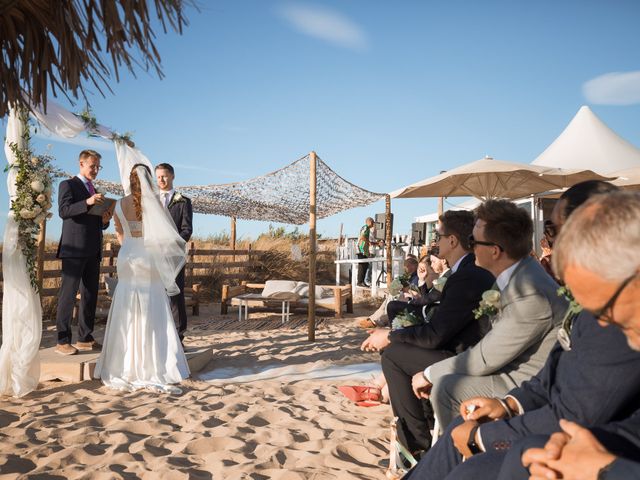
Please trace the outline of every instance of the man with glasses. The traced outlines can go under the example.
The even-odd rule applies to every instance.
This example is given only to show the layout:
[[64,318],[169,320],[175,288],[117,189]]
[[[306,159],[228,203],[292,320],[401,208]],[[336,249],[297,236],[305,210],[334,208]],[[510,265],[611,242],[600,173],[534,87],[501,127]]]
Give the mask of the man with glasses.
[[[434,455],[413,474],[413,478],[423,478],[427,469],[431,479],[444,478],[448,475],[457,479],[503,479],[528,478],[529,474],[523,468],[520,462],[521,452],[529,446],[542,446],[551,433],[559,430],[558,421],[562,417],[582,423],[597,423],[617,419],[636,404],[640,382],[640,354],[629,349],[623,334],[615,328],[600,328],[591,313],[584,311],[573,321],[570,345],[556,343],[543,368],[537,375],[501,398],[477,397],[466,400],[460,407],[460,417],[452,423],[434,449]],[[585,189],[595,195],[604,189],[611,190],[616,187],[599,186],[595,188],[578,184],[564,193],[565,202],[559,206],[556,217],[559,232],[565,220],[565,207],[570,206],[569,215],[578,205],[574,201],[578,196],[583,202]],[[546,434],[541,443],[536,434]],[[463,454],[468,461],[461,464]]]
[[474,318],[473,309],[477,306],[483,292],[495,282],[492,274],[475,264],[475,258],[469,247],[468,238],[473,228],[473,213],[466,211],[447,211],[439,219],[437,239],[441,258],[445,258],[451,267],[451,274],[444,285],[437,310],[428,298],[412,299],[410,303],[402,302],[390,302],[388,310],[391,322],[399,309],[406,309],[427,322],[421,325],[393,330],[376,328],[362,345],[362,349],[368,351],[381,351],[382,368],[389,387],[390,399],[394,414],[398,419],[398,434],[400,440],[413,454],[428,449],[431,443],[429,428],[433,415],[430,405],[413,395],[411,384],[412,376],[432,364],[462,351],[477,342],[486,331],[486,325]]
[[[640,242],[640,194],[636,192],[616,192],[609,195],[596,197],[586,204],[570,218],[558,239],[554,266],[573,293],[576,300],[597,319],[604,330],[612,329],[614,325],[622,330],[631,349],[640,352],[640,255],[637,247]],[[549,437],[531,437],[505,461],[501,478],[520,478],[549,479],[616,480],[640,478],[640,380],[628,376],[618,387],[630,385],[636,388],[631,401],[607,420],[602,418],[589,418],[581,422],[591,427],[585,428],[571,421],[561,420],[560,431]],[[617,345],[602,345],[615,357],[621,354]],[[539,447],[526,451],[522,460],[528,471],[520,465],[520,451],[532,446]],[[634,407],[635,413],[627,415]],[[627,418],[620,418],[625,411]]]
[[541,369],[556,339],[557,330],[568,307],[566,300],[557,294],[558,285],[529,254],[532,248],[533,225],[528,213],[511,202],[504,200],[488,200],[477,208],[475,225],[469,241],[475,254],[477,264],[491,272],[497,278],[494,290],[489,296],[494,300],[479,307],[479,312],[491,316],[492,329],[478,344],[456,356],[437,363],[414,376],[413,385],[416,396],[430,397],[438,420],[442,426],[447,426],[458,414],[460,403],[465,399],[476,396],[500,396],[532,377]]
[[[110,210],[101,215],[94,215],[89,212],[94,205],[101,205],[105,200],[103,194],[97,192],[93,183],[99,173],[101,155],[93,150],[83,150],[79,156],[79,175],[59,183],[58,205],[60,216],[63,220],[61,239],[58,245],[57,255],[62,261],[62,280],[58,298],[56,325],[58,339],[55,352],[62,355],[73,355],[80,351],[100,350],[101,346],[92,336],[97,302],[102,246],[102,231],[108,227],[111,215]],[[80,289],[80,303],[78,311],[78,342],[72,347],[71,319],[78,289]]]

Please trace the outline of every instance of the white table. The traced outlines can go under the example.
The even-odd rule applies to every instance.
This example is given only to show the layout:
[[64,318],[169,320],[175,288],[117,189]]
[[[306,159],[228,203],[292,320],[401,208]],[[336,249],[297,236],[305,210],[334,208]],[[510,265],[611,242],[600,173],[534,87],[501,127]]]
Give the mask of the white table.
[[243,320],[243,310],[244,312],[244,319],[247,320],[248,316],[249,301],[261,301],[267,303],[276,303],[281,302],[282,306],[282,324],[289,320],[291,314],[290,311],[290,300],[278,299],[264,297],[258,293],[247,293],[233,297],[239,301],[239,321]]
[[[343,264],[350,264],[352,268],[351,278],[352,295],[355,299],[357,287],[358,272],[360,264],[372,264],[377,265],[386,261],[386,257],[370,257],[372,258],[357,259],[359,258],[338,260],[334,261],[336,265],[336,285],[340,285],[340,266]],[[375,297],[377,294],[377,278],[376,269],[372,269],[372,276],[371,295]]]

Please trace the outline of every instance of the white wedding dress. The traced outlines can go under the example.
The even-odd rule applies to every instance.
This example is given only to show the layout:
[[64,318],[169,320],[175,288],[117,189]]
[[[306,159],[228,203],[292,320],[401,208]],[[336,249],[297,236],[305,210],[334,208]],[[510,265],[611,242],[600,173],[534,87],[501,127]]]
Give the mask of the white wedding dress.
[[169,386],[180,382],[190,374],[186,358],[173,319],[169,299],[153,258],[148,252],[142,236],[142,222],[127,221],[119,199],[114,210],[123,228],[123,241],[117,259],[118,282],[113,295],[105,332],[102,351],[96,365],[94,377],[101,379],[106,386],[116,389],[130,391],[142,388],[177,394],[181,392],[177,387]]

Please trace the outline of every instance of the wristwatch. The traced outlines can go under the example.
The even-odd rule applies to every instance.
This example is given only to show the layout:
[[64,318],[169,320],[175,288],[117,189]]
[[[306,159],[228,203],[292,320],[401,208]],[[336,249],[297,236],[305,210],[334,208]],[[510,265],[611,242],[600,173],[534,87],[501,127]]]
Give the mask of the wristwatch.
[[479,428],[479,425],[475,425],[471,430],[470,433],[469,438],[467,442],[467,446],[470,451],[473,455],[477,454],[482,453],[482,451],[476,441],[476,434]]

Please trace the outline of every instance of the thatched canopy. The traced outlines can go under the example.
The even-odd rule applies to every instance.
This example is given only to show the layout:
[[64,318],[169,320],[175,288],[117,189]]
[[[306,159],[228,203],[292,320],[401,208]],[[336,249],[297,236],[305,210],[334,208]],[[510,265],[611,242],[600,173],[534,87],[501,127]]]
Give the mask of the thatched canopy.
[[107,80],[113,72],[119,80],[118,68],[124,66],[134,73],[134,64],[146,70],[153,69],[161,76],[160,56],[154,44],[155,33],[152,29],[149,4],[153,5],[155,16],[166,33],[168,25],[180,33],[186,22],[183,12],[185,3],[194,4],[188,0],[0,0],[0,41],[2,49],[0,64],[0,81],[2,85],[0,104],[0,117],[6,116],[10,105],[27,106],[22,94],[23,90],[34,105],[46,105],[48,87],[55,95],[57,90],[77,98],[84,95],[87,81],[101,92],[104,87],[110,90]]

